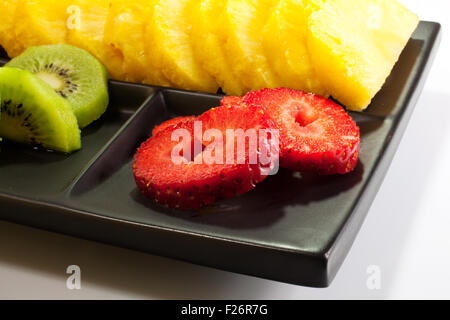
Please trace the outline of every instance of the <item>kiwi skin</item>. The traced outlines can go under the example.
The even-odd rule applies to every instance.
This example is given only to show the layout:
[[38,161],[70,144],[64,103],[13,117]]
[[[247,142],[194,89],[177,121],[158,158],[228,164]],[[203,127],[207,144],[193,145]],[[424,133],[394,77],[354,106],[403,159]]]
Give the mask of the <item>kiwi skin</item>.
[[11,67],[20,68],[32,72],[52,86],[58,94],[69,101],[72,106],[80,128],[84,128],[94,121],[101,117],[106,110],[109,103],[108,84],[109,75],[106,69],[98,60],[85,50],[65,44],[30,47],[19,56],[11,60],[6,66]]
[[77,121],[69,102],[56,93],[48,84],[26,70],[4,67],[0,70],[0,108],[1,112],[0,125],[0,136],[6,139],[21,143],[26,143],[65,153],[70,153],[81,148],[81,139]]

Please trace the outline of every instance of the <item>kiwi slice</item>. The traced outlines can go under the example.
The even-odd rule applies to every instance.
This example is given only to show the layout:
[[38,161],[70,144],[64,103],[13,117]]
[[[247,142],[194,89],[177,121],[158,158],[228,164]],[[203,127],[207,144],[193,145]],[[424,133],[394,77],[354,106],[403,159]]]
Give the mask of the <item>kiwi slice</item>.
[[108,88],[108,74],[104,66],[88,52],[79,48],[69,45],[63,44],[32,47],[28,48],[24,53],[10,61],[6,66],[24,69],[33,73],[46,82],[61,96],[69,101],[77,118],[80,128],[85,127],[99,118],[105,111],[109,103]]
[[0,108],[1,112],[0,123],[0,134],[3,138],[22,143],[27,143],[62,152],[69,153],[81,148],[80,130],[75,116],[69,102],[56,93],[49,85],[28,71],[14,68],[4,67],[0,69]]

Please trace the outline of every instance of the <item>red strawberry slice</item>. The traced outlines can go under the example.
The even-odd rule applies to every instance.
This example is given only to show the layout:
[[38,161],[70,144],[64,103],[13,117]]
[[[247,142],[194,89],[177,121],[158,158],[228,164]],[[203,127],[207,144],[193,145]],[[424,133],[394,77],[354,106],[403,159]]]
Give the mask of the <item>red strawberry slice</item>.
[[[251,161],[253,152],[247,147],[243,154],[238,152],[236,140],[228,139],[226,133],[227,129],[241,129],[245,131],[249,129],[274,129],[274,124],[261,109],[253,106],[249,107],[231,106],[213,108],[197,118],[165,129],[143,143],[136,153],[133,168],[136,183],[143,194],[153,199],[160,204],[179,209],[196,209],[212,203],[220,198],[226,198],[245,193],[253,189],[257,184],[266,178],[267,170],[267,164],[258,158],[254,163]],[[208,140],[204,136],[208,129],[214,129],[215,134],[221,134],[217,138]],[[176,133],[182,133],[191,139],[173,141],[171,136]],[[200,145],[198,154],[191,154],[189,148],[194,142]],[[223,163],[207,162],[208,155],[220,157]],[[278,160],[278,150],[274,147],[271,151],[272,159]],[[173,152],[177,161],[174,162]],[[201,123],[201,130],[197,129]]]
[[360,134],[359,129],[355,123],[342,107],[332,101],[313,94],[309,94],[291,89],[281,88],[277,89],[265,89],[249,93],[243,99],[244,104],[262,107],[274,121],[280,130],[281,153],[280,160],[280,166],[297,171],[311,171],[323,174],[345,174],[353,170],[357,164],[360,144]]
[[237,105],[241,103],[242,99],[242,97],[232,96],[226,96],[221,100],[220,104],[221,106],[232,105]]
[[168,120],[155,127],[152,132],[152,136],[153,136],[169,127],[172,127],[180,123],[190,121],[190,120],[194,120],[197,117],[193,116],[187,116],[183,117],[179,117],[171,119]]

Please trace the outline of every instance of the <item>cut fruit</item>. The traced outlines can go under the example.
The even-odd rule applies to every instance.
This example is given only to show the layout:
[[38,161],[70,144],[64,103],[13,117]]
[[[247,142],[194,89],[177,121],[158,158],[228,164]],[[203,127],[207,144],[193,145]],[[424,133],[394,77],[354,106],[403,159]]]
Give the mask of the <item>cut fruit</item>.
[[67,30],[67,43],[71,44],[88,51],[95,57],[103,63],[113,78],[120,79],[124,78],[122,69],[123,59],[120,52],[116,51],[111,47],[104,44],[104,33],[105,25],[108,14],[110,2],[109,0],[71,0],[69,8],[72,8],[75,15],[79,13],[79,24],[75,23]]
[[168,120],[157,126],[152,130],[152,136],[154,136],[160,132],[161,132],[170,127],[173,127],[181,123],[187,122],[190,121],[194,120],[197,118],[194,116],[186,116],[184,117],[179,117]]
[[191,42],[195,57],[205,71],[209,73],[216,81],[223,91],[231,95],[242,95],[246,92],[239,78],[234,76],[232,72],[222,45],[225,41],[223,35],[220,31],[223,23],[223,13],[226,7],[226,1],[208,0],[191,0],[189,7],[193,9],[191,15],[192,19]]
[[18,0],[14,16],[15,23],[12,27],[12,36],[15,41],[5,45],[5,49],[10,57],[16,57],[29,47],[38,45],[64,43],[66,39],[66,21],[68,16],[66,11],[71,1],[67,0],[56,1],[46,0]]
[[221,28],[222,37],[226,40],[223,44],[231,70],[235,78],[240,79],[245,88],[244,92],[265,88],[272,88],[280,86],[280,81],[272,71],[265,56],[264,50],[262,44],[262,31],[266,23],[270,13],[277,1],[273,0],[229,0],[224,11],[224,16]]
[[249,93],[243,98],[243,104],[257,106],[263,109],[266,113],[275,123],[280,131],[281,153],[280,166],[296,171],[305,172],[311,171],[326,175],[339,174],[346,174],[354,169],[358,161],[360,138],[359,128],[343,108],[332,101],[316,95],[290,89],[280,88],[275,90],[265,89]]
[[329,95],[327,91],[321,83],[312,63],[307,46],[308,20],[311,13],[319,7],[312,1],[304,0],[287,0],[278,2],[264,28],[262,41],[267,58],[270,65],[280,80],[283,86],[307,92],[312,92],[325,97]]
[[200,65],[196,60],[193,53],[189,31],[191,27],[190,20],[189,5],[190,0],[155,0],[153,4],[145,33],[145,38],[146,52],[151,62],[156,65],[175,87],[190,90],[198,90],[213,93],[217,92],[218,86],[214,79],[202,69]]
[[30,71],[46,82],[60,95],[69,101],[78,120],[79,126],[83,128],[99,118],[105,111],[108,105],[109,100],[108,91],[108,76],[106,70],[101,63],[96,60],[93,56],[84,50],[68,45],[60,44],[62,45],[55,45],[32,47],[28,49],[21,55],[11,60],[6,66],[24,69]]
[[4,48],[8,48],[12,51],[14,51],[13,47],[15,44],[16,40],[14,36],[15,24],[16,24],[15,15],[16,10],[17,6],[17,0],[0,0],[0,45]]
[[[162,205],[180,209],[196,209],[212,203],[220,198],[227,198],[247,192],[255,188],[256,184],[266,179],[266,168],[259,157],[255,162],[250,161],[252,153],[249,149],[242,153],[236,152],[236,140],[226,140],[226,129],[241,129],[245,132],[249,129],[273,129],[273,122],[256,107],[243,108],[236,106],[214,108],[198,117],[196,121],[189,121],[166,129],[143,143],[136,154],[133,169],[136,182],[142,193]],[[203,135],[210,129],[214,129],[220,135],[212,141],[202,139]],[[183,130],[187,137],[180,142],[171,139],[175,130]],[[192,145],[195,140],[203,144],[203,151],[199,150],[199,154],[192,154]],[[208,152],[219,157],[221,163],[213,161],[209,162],[205,156]],[[202,127],[199,131],[201,136],[194,131],[194,126],[200,123]],[[278,159],[278,152],[271,148],[271,156]],[[181,143],[183,148],[188,147],[187,155],[182,149],[177,150]],[[259,152],[255,148],[253,156]],[[239,155],[243,156],[243,161],[239,160]]]
[[149,63],[148,59],[145,52],[144,37],[145,26],[148,21],[149,9],[151,6],[151,1],[147,0],[136,0],[132,1],[124,0],[111,0],[111,4],[105,26],[104,39],[105,44],[120,52],[123,57],[123,76],[125,81],[137,82],[141,82],[154,85],[166,86],[170,86],[169,82],[162,72]]
[[364,109],[370,104],[371,100],[381,88],[418,23],[418,17],[395,0],[366,0],[362,1],[344,0],[325,1],[319,11],[314,12],[310,17],[309,24],[308,44],[312,60],[320,79],[332,96],[349,109],[359,111]]
[[242,101],[243,98],[242,97],[234,96],[226,96],[220,101],[220,105],[222,106],[231,105],[239,105]]
[[396,0],[224,0],[65,0],[0,0],[0,42],[11,57],[15,57],[29,47],[38,45],[68,43],[87,50],[102,62],[114,79],[215,93],[220,86],[225,94],[240,96],[249,91],[265,88],[288,87],[327,96],[331,95],[349,109],[360,111],[365,109],[383,85],[418,23],[418,17],[406,9]]
[[0,89],[1,105],[0,134],[3,138],[22,143],[26,143],[57,151],[68,153],[78,150],[81,146],[80,133],[76,118],[68,101],[64,99],[59,95],[45,82],[26,70],[4,67],[0,71]]

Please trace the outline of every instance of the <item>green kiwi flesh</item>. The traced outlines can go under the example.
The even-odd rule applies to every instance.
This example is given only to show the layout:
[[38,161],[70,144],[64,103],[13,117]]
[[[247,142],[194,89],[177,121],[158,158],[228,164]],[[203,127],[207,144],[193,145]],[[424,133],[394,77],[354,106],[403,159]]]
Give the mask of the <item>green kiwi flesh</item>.
[[26,143],[61,152],[70,153],[81,148],[80,130],[75,116],[69,102],[56,93],[48,84],[30,72],[20,69],[5,67],[0,69],[0,108],[1,112],[0,123],[0,136],[6,139],[21,143]]
[[91,54],[84,50],[70,45],[62,44],[56,45],[48,45],[31,47],[19,56],[11,60],[6,66],[24,69],[33,73],[46,82],[61,96],[69,101],[77,118],[80,128],[83,128],[99,118],[106,110],[109,102],[108,89],[108,74],[105,67],[95,58]]

